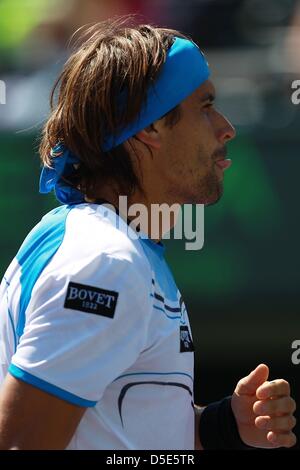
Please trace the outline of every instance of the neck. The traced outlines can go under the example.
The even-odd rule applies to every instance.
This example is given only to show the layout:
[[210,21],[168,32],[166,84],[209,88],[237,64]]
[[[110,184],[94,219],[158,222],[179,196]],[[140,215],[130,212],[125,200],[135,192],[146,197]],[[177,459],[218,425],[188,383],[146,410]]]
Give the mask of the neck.
[[118,209],[120,215],[124,220],[129,221],[131,225],[135,230],[144,232],[151,240],[156,242],[160,241],[165,233],[169,232],[175,225],[180,209],[180,205],[167,202],[162,196],[155,195],[150,197],[142,192],[137,190],[130,196],[123,196],[119,195],[110,188],[102,190],[97,199],[89,200],[86,198],[87,202],[96,202],[96,200],[104,200]]

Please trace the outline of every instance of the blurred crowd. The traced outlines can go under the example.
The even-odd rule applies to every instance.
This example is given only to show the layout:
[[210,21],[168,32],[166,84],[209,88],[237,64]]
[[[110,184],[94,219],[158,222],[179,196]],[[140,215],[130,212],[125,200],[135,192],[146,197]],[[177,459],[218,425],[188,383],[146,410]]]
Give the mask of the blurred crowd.
[[288,127],[298,117],[297,108],[290,106],[291,80],[300,78],[300,2],[294,0],[104,0],[0,0],[0,79],[7,84],[7,105],[0,110],[0,129],[20,130],[29,128],[38,129],[47,115],[50,89],[69,53],[69,40],[73,33],[83,25],[103,20],[117,15],[136,14],[146,22],[177,28],[193,36],[207,54],[219,94],[219,102],[234,124],[246,130],[261,125],[272,129]]

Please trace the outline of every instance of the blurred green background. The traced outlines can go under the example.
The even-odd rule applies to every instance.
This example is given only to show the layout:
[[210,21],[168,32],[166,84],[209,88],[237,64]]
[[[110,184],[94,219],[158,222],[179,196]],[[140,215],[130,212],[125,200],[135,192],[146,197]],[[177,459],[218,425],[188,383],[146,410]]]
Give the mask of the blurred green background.
[[300,7],[297,1],[189,0],[119,1],[0,0],[0,79],[6,83],[6,104],[0,104],[0,270],[1,276],[28,232],[48,210],[57,205],[53,196],[38,195],[39,161],[37,152],[39,131],[48,111],[48,98],[51,86],[68,54],[68,37],[82,24],[119,14],[139,12],[148,21],[179,29],[192,35],[203,47],[213,72],[212,78],[217,88],[217,105],[237,128],[237,138],[228,147],[234,165],[226,172],[224,196],[218,204],[205,209],[205,247],[197,252],[184,250],[184,241],[166,241],[168,258],[190,314],[196,351],[196,401],[205,404],[231,393],[235,382],[262,361],[269,364],[272,378],[283,377],[290,380],[293,393],[300,408],[300,365],[291,364],[292,342],[300,337],[300,314],[299,183],[300,106],[291,103],[292,81],[300,78]]

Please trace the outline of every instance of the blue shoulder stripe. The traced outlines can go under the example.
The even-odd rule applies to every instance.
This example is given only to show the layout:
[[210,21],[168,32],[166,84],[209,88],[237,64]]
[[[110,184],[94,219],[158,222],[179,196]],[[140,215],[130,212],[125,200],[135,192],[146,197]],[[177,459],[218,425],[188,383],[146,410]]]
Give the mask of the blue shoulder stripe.
[[23,243],[16,257],[21,269],[20,281],[21,285],[20,308],[18,322],[16,331],[19,338],[22,336],[25,325],[25,313],[31,298],[33,288],[40,275],[60,246],[63,240],[65,232],[65,224],[67,216],[73,206],[61,206],[49,212],[29,234]]

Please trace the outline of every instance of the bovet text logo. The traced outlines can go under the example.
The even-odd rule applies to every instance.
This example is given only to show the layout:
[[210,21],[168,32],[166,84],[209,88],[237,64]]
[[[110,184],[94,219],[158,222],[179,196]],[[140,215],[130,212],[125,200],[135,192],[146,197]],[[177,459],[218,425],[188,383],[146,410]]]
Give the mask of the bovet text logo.
[[118,296],[118,292],[97,288],[97,287],[80,284],[71,281],[68,286],[67,294],[65,300],[64,307],[67,308],[112,318],[114,317]]

